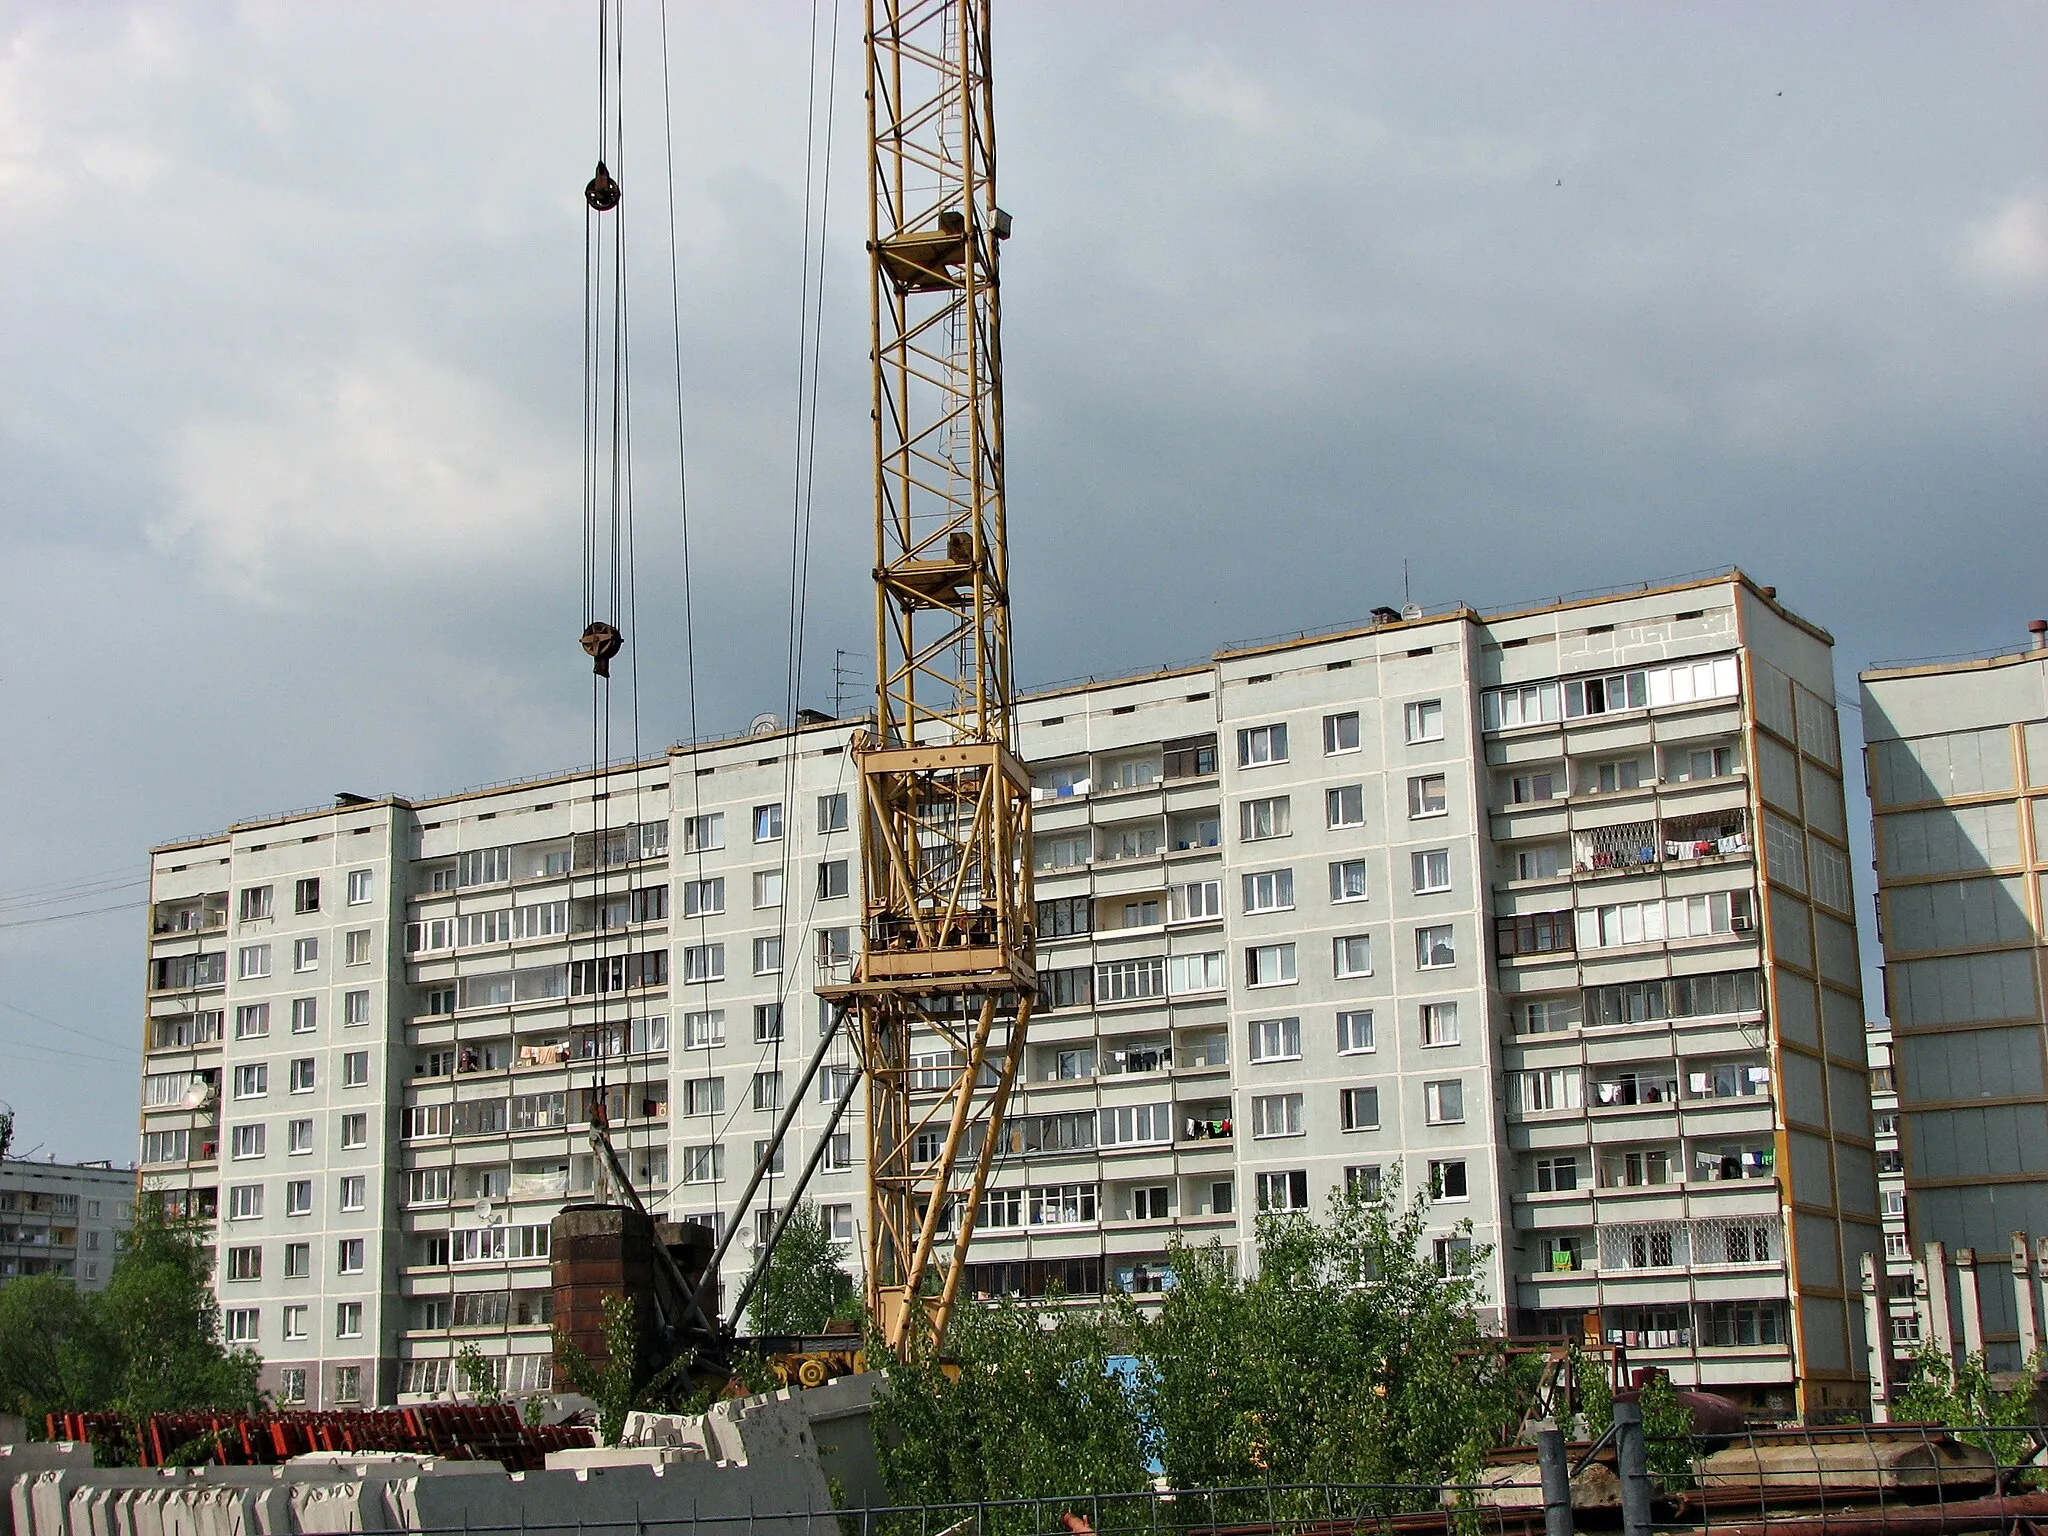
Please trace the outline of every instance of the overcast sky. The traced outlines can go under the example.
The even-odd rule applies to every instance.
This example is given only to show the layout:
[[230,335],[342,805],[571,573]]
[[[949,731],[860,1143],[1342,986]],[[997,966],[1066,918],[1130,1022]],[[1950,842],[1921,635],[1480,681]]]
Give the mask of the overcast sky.
[[[1342,622],[1399,596],[1491,606],[1738,562],[1837,637],[1838,688],[1870,661],[2024,642],[2026,619],[2047,614],[2048,7],[2004,5],[1150,5],[1004,2],[996,19],[1001,200],[1017,221],[1004,256],[1010,507],[1020,679],[1042,682],[1202,655],[1226,641]],[[19,1146],[76,1158],[133,1156],[144,929],[137,903],[149,845],[350,791],[427,794],[576,764],[589,735],[577,560],[582,189],[595,151],[593,5],[0,3],[0,1097],[21,1111]],[[700,731],[730,730],[783,703],[812,12],[797,4],[670,4],[669,25]],[[651,748],[688,732],[656,0],[628,0],[625,179],[632,251],[643,741]],[[857,4],[840,0],[805,705],[830,706],[832,652],[868,647],[865,235]]]

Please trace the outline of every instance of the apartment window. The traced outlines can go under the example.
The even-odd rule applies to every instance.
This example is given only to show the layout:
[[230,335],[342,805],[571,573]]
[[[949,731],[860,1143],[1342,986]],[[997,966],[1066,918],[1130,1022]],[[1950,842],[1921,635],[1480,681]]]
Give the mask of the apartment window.
[[371,958],[371,930],[367,929],[349,930],[344,936],[345,946],[344,963],[349,966],[370,964]]
[[1630,791],[1640,788],[1643,782],[1642,762],[1638,759],[1631,758],[1600,763],[1594,769],[1587,787],[1593,792],[1603,794]]
[[1559,717],[1557,684],[1552,681],[1485,691],[1482,695],[1482,727],[1488,731],[1555,722]]
[[683,1045],[686,1050],[714,1048],[725,1044],[725,1016],[722,1009],[684,1013]]
[[1237,734],[1239,766],[1246,768],[1287,761],[1288,756],[1287,728],[1284,722],[1241,729]]
[[1353,1087],[1340,1090],[1342,1129],[1348,1131],[1375,1130],[1380,1126],[1379,1093],[1378,1087]]
[[1732,745],[1688,749],[1672,748],[1667,750],[1667,775],[1675,782],[1689,782],[1731,775],[1739,771],[1741,761],[1738,749]]
[[337,1247],[337,1273],[345,1275],[362,1273],[364,1266],[365,1244],[362,1238],[344,1238],[339,1241]]
[[685,946],[683,950],[683,979],[686,985],[723,981],[725,977],[724,947],[722,943]]
[[317,969],[319,954],[319,942],[317,937],[303,937],[294,941],[293,951],[295,972],[307,972]]
[[343,1021],[345,1026],[352,1027],[367,1025],[371,1020],[371,993],[366,989],[346,991],[343,998],[344,1010]]
[[783,1018],[782,1005],[778,1002],[754,1005],[753,1040],[758,1044],[770,1044],[783,1040]]
[[1583,1104],[1583,1077],[1580,1067],[1534,1068],[1520,1073],[1520,1107],[1525,1114],[1580,1109]]
[[684,848],[686,852],[701,852],[722,849],[725,845],[723,825],[724,813],[711,813],[685,819],[683,824],[684,834]]
[[1443,740],[1444,734],[1444,721],[1441,700],[1432,699],[1410,702],[1405,707],[1405,739],[1411,744]]
[[288,1121],[287,1151],[289,1155],[305,1155],[313,1152],[313,1119],[301,1118]]
[[235,1159],[251,1159],[263,1157],[266,1149],[267,1127],[261,1123],[233,1126],[230,1133],[231,1157]]
[[1169,1219],[1170,1191],[1167,1186],[1147,1186],[1132,1190],[1132,1219],[1157,1221]]
[[[294,1242],[283,1245],[284,1277],[290,1279],[310,1278],[310,1244],[305,1242]],[[308,1202],[306,1210],[310,1212],[310,1185],[307,1184]]]
[[414,1169],[409,1175],[408,1194],[408,1206],[434,1206],[448,1203],[451,1191],[451,1169],[443,1168]]
[[1303,1096],[1300,1092],[1254,1097],[1252,1101],[1254,1138],[1290,1137],[1303,1135],[1302,1108]]
[[314,1091],[316,1084],[316,1058],[301,1058],[292,1060],[289,1067],[289,1092],[294,1093],[306,1093]]
[[265,1097],[267,1093],[268,1067],[266,1063],[243,1064],[235,1068],[233,1082],[233,1096],[238,1099],[251,1099]]
[[1210,1209],[1212,1214],[1220,1215],[1229,1214],[1234,1210],[1235,1184],[1233,1180],[1213,1181],[1210,1185]]
[[1365,860],[1351,860],[1329,864],[1330,899],[1334,903],[1368,900],[1367,864]]
[[1332,755],[1358,751],[1360,747],[1360,715],[1356,712],[1346,712],[1323,717],[1323,737],[1325,754]]
[[272,917],[273,899],[272,888],[268,886],[244,888],[240,893],[239,902],[240,919],[245,922],[266,919]]
[[1290,831],[1290,804],[1288,796],[1280,796],[1240,802],[1240,828],[1242,841],[1252,841],[1288,835]]
[[317,1032],[318,999],[313,997],[293,998],[291,1005],[291,1029],[294,1034],[304,1034]]
[[1447,780],[1443,773],[1411,777],[1408,781],[1408,802],[1410,819],[1417,819],[1447,814]]
[[1372,955],[1370,934],[1337,936],[1333,941],[1334,973],[1339,979],[1365,977],[1372,974]]
[[1036,905],[1037,919],[1037,935],[1040,939],[1084,935],[1092,931],[1092,898],[1085,896],[1039,900]]
[[1470,1239],[1461,1236],[1435,1239],[1432,1246],[1432,1263],[1443,1279],[1455,1278],[1468,1272],[1472,1262],[1472,1247]]
[[1513,776],[1508,783],[1508,799],[1510,804],[1523,804],[1547,802],[1557,798],[1560,779],[1554,770],[1546,770]]
[[1462,1081],[1458,1079],[1427,1081],[1424,1086],[1426,1121],[1431,1124],[1456,1124],[1464,1121]]
[[358,1302],[339,1302],[336,1307],[336,1337],[344,1339],[362,1337],[362,1304]]
[[1225,984],[1223,952],[1217,951],[1169,956],[1167,982],[1169,995],[1178,997],[1197,993],[1221,990]]
[[1459,1043],[1458,1005],[1454,1002],[1423,1003],[1420,1010],[1420,1026],[1421,1044],[1426,1047],[1450,1046]]
[[1103,1147],[1169,1144],[1173,1139],[1173,1108],[1168,1102],[1146,1105],[1129,1105],[1102,1109],[1099,1113],[1100,1120],[1098,1142]]
[[1888,1260],[1910,1260],[1911,1256],[1910,1241],[1905,1233],[1887,1233],[1885,1237],[1885,1255]]
[[318,877],[307,877],[295,881],[294,911],[300,915],[319,912],[320,907],[320,893],[321,883]]
[[755,975],[779,974],[783,968],[783,939],[779,934],[754,939],[752,945],[752,968]]
[[1327,826],[1331,829],[1357,828],[1365,825],[1362,785],[1349,785],[1331,788],[1325,791]]
[[1348,1165],[1344,1170],[1344,1187],[1347,1195],[1366,1200],[1378,1200],[1383,1193],[1384,1183],[1381,1165]]
[[1341,1010],[1337,1015],[1337,1048],[1340,1055],[1371,1053],[1376,1049],[1374,1033],[1373,1010]]
[[723,1113],[725,1105],[724,1084],[723,1078],[708,1078],[688,1081],[684,1085],[684,1113],[691,1116]]
[[1164,957],[1147,957],[1135,959],[1100,963],[1096,966],[1094,990],[1097,1001],[1106,1004],[1140,1000],[1165,995],[1166,967]]
[[725,909],[725,882],[722,877],[684,882],[683,890],[683,913],[685,917],[696,917],[723,913]]
[[752,877],[752,902],[755,909],[779,908],[783,903],[783,874],[779,869],[755,872]]
[[1220,918],[1220,880],[1189,882],[1172,886],[1169,891],[1169,921],[1188,921]]
[[346,903],[351,906],[368,904],[372,901],[373,879],[373,871],[366,869],[349,871],[346,880]]
[[1252,1021],[1249,1025],[1250,1060],[1255,1063],[1298,1059],[1302,1053],[1299,1018],[1284,1018]]
[[1213,735],[1174,740],[1163,744],[1163,774],[1166,779],[1211,776],[1217,772],[1217,746]]
[[1449,849],[1434,849],[1411,853],[1412,888],[1415,894],[1446,892],[1451,889]]
[[1291,943],[1249,947],[1246,952],[1246,986],[1253,987],[1290,984],[1296,981],[1295,945]]
[[1418,928],[1415,935],[1417,967],[1424,970],[1454,966],[1456,962],[1453,927],[1449,925],[1433,925]]
[[1894,1189],[1880,1192],[1883,1215],[1891,1216],[1903,1216],[1906,1211],[1906,1198],[1903,1191]]
[[685,1183],[710,1183],[719,1181],[722,1177],[723,1167],[723,1147],[718,1145],[685,1148],[683,1157]]
[[1305,1170],[1272,1171],[1256,1174],[1256,1199],[1258,1210],[1275,1212],[1304,1211],[1309,1209],[1307,1174]]
[[1569,953],[1573,948],[1573,914],[1568,910],[1499,917],[1496,922],[1497,954],[1502,957],[1530,954]]
[[[286,1305],[282,1310],[283,1338],[297,1342],[308,1338],[309,1325],[308,1320],[309,1308],[304,1304]],[[303,1402],[306,1394],[306,1371],[302,1368],[287,1368],[280,1373],[282,1382],[280,1396],[287,1402]]]
[[342,1057],[342,1086],[346,1088],[363,1087],[369,1083],[369,1053],[365,1051],[345,1052]]
[[1093,998],[1092,983],[1093,970],[1084,966],[1041,971],[1039,975],[1039,1008],[1046,1010],[1089,1005]]
[[847,1131],[836,1132],[828,1139],[821,1167],[826,1172],[845,1171],[851,1168],[853,1164],[852,1133]]
[[1515,851],[1515,878],[1519,880],[1544,880],[1557,878],[1563,873],[1565,866],[1564,850],[1556,844]]
[[848,795],[844,792],[820,795],[817,799],[817,831],[822,835],[846,831],[848,827]]
[[345,1213],[363,1211],[366,1207],[366,1175],[344,1175],[339,1182],[340,1210]]
[[231,1186],[229,1190],[228,1215],[230,1220],[259,1219],[263,1213],[263,1185],[251,1185]]
[[1878,1113],[1874,1118],[1874,1129],[1876,1135],[1895,1135],[1898,1131],[1898,1118],[1896,1113]]
[[782,1108],[783,1096],[783,1074],[778,1070],[759,1071],[753,1074],[751,1094],[753,1108],[758,1111],[774,1111]]
[[1428,1169],[1429,1186],[1431,1198],[1437,1200],[1462,1200],[1470,1198],[1466,1162],[1460,1159],[1430,1161]]
[[822,861],[817,868],[817,895],[819,900],[832,900],[846,897],[849,892],[849,864],[846,859]]
[[238,979],[246,980],[268,978],[271,974],[271,946],[267,944],[242,946],[238,951]]
[[1242,878],[1244,912],[1248,914],[1292,909],[1294,903],[1293,880],[1291,868],[1246,874]]
[[1575,1156],[1567,1155],[1539,1158],[1534,1161],[1534,1188],[1537,1192],[1550,1193],[1575,1191],[1579,1186],[1579,1165]]
[[334,1369],[334,1398],[337,1403],[352,1404],[361,1402],[361,1368],[356,1366],[345,1366]]
[[259,1310],[254,1308],[234,1308],[223,1311],[223,1332],[225,1341],[230,1344],[244,1345],[257,1343],[259,1336]]
[[778,840],[783,837],[783,806],[779,803],[755,806],[753,813],[753,838],[756,843]]
[[341,1145],[343,1149],[362,1149],[368,1146],[367,1123],[367,1113],[351,1113],[340,1116]]

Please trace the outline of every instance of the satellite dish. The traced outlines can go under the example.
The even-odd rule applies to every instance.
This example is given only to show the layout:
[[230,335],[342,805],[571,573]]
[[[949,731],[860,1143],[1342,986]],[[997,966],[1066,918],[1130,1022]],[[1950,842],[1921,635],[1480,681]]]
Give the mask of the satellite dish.
[[780,729],[782,724],[780,716],[773,712],[765,712],[756,716],[750,723],[748,731],[749,736],[760,736],[774,733]]
[[490,1223],[494,1213],[491,1201],[486,1197],[480,1197],[475,1203],[473,1209],[477,1222],[486,1224]]

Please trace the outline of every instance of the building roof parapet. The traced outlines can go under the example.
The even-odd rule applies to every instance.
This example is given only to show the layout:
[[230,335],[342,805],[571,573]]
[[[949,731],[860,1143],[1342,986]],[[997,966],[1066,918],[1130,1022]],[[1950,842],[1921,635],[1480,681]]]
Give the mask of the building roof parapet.
[[1884,681],[1907,676],[1936,674],[1944,671],[1987,670],[2018,663],[2048,661],[2048,651],[2038,647],[2015,648],[2009,643],[1976,651],[1937,656],[1886,660],[1874,663],[1858,673],[1859,682]]

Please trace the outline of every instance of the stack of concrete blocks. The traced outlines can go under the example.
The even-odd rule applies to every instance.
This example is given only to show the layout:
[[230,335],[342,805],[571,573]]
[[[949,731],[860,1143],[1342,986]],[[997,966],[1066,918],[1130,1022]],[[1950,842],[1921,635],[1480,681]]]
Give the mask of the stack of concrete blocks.
[[314,1453],[275,1467],[96,1468],[86,1445],[11,1444],[0,1448],[0,1536],[306,1536],[345,1531],[516,1531],[569,1526],[585,1536],[647,1536],[650,1527],[703,1526],[703,1536],[837,1536],[835,1497],[857,1507],[881,1502],[867,1426],[870,1385],[851,1377],[854,1386],[730,1401],[695,1419],[634,1414],[628,1432],[638,1443],[612,1448],[551,1453],[546,1471],[509,1474],[494,1462],[449,1461],[381,1453]]

